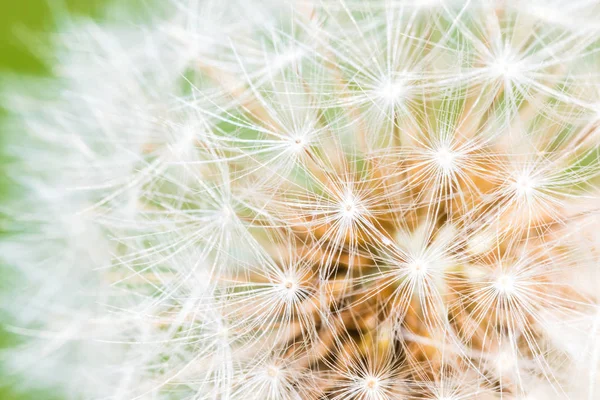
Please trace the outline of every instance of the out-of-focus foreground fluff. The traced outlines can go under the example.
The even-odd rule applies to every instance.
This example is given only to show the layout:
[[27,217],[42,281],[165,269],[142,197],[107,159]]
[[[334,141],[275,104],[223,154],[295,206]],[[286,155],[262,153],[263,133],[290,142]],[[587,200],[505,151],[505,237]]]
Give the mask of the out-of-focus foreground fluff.
[[1,353],[2,375],[18,380],[23,388],[49,388],[69,399],[213,399],[217,400],[552,399],[600,399],[600,3],[596,0],[561,1],[249,0],[171,0],[143,10],[149,17],[145,23],[133,23],[125,13],[102,23],[62,18],[51,60],[55,78],[6,89],[1,100],[10,113],[6,151],[14,158],[6,173],[19,193],[1,207],[11,222],[0,246],[1,260],[14,267],[12,291],[2,294],[2,310],[12,316],[8,329],[22,337],[19,346]]

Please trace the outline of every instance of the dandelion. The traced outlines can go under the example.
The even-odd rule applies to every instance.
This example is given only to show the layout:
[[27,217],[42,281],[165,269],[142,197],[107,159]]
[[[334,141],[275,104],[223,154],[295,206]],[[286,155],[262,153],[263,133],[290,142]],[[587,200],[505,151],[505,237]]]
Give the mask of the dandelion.
[[600,375],[599,263],[600,147],[598,116],[600,31],[594,24],[600,10],[593,2],[577,1],[571,5],[491,1],[252,1],[172,0],[144,7],[150,19],[131,23],[130,13],[117,7],[102,24],[59,15],[53,80],[28,79],[34,87],[5,87],[2,105],[9,110],[7,151],[13,157],[5,172],[17,190],[1,209],[10,229],[0,244],[3,262],[13,267],[14,283],[1,307],[11,319],[6,329],[22,337],[21,344],[1,354],[3,372],[26,389],[42,388],[72,399],[359,399],[597,399]]

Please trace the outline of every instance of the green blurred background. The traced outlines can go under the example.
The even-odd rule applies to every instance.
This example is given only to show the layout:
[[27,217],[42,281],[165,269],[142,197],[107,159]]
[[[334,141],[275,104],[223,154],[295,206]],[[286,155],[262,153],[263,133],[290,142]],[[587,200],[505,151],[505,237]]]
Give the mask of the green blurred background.
[[[78,16],[90,16],[94,18],[100,18],[104,7],[109,0],[0,0],[0,77],[4,80],[13,74],[40,76],[46,76],[50,75],[50,69],[31,49],[27,41],[32,38],[50,46],[49,38],[54,25],[51,7],[58,6]],[[0,377],[0,400],[53,400],[58,398],[51,393],[25,393],[14,388],[18,382],[9,383],[4,377]],[[3,171],[8,160],[7,154],[2,151],[6,136],[0,129],[0,205],[9,193],[10,185]],[[9,321],[0,314],[0,352],[6,352],[18,342],[18,338],[8,334],[3,325]],[[10,266],[0,265],[0,291],[7,283],[6,274]],[[0,213],[0,241],[7,233]],[[2,118],[6,118],[6,111],[0,108],[0,124]],[[125,2],[130,0],[118,0]]]
[[29,74],[47,74],[48,70],[38,58],[27,49],[27,43],[24,43],[22,32],[32,31],[39,33],[42,39],[47,32],[52,31],[53,23],[50,4],[55,5],[60,4],[75,14],[91,16],[98,18],[108,0],[0,0],[0,69]]

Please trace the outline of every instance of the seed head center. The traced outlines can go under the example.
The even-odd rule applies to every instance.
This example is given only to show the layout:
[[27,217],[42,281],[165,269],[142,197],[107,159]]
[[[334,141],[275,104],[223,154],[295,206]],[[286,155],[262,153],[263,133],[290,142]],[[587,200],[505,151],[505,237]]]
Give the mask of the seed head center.
[[400,80],[388,80],[381,84],[379,90],[379,94],[381,98],[385,100],[389,104],[393,104],[397,102],[403,96],[405,89],[404,83]]
[[308,140],[306,136],[306,134],[300,134],[293,136],[290,140],[290,147],[292,151],[297,152],[303,150],[306,146],[308,142]]
[[519,176],[513,184],[513,188],[516,194],[520,197],[528,197],[532,196],[536,188],[536,184],[534,180],[529,176],[525,174]]
[[340,208],[342,216],[349,219],[354,219],[357,215],[358,211],[358,207],[357,206],[356,201],[353,197],[349,196],[347,196],[347,197],[342,203]]
[[429,267],[428,263],[424,260],[418,259],[413,261],[409,263],[409,268],[412,274],[416,276],[422,276],[426,274],[429,268]]
[[278,368],[275,366],[269,366],[267,369],[267,375],[272,378],[275,378],[279,373],[279,368]]
[[515,285],[515,281],[514,277],[507,274],[501,274],[496,280],[494,284],[495,289],[501,294],[507,296],[514,294],[516,288]]
[[446,147],[442,147],[434,154],[435,161],[440,168],[446,173],[453,171],[455,169],[456,163],[457,154],[450,149]]
[[370,377],[365,380],[365,385],[367,389],[371,390],[375,390],[378,388],[379,384],[379,382],[377,378],[373,377]]
[[517,77],[520,71],[520,65],[517,56],[510,51],[506,51],[502,53],[504,53],[490,63],[492,73],[499,77],[503,77],[508,80],[513,79]]

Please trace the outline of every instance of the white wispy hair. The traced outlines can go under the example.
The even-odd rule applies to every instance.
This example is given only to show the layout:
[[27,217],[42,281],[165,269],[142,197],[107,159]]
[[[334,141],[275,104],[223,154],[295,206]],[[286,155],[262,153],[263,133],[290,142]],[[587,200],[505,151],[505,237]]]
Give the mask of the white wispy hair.
[[15,285],[1,303],[11,319],[6,329],[23,337],[20,345],[2,353],[3,370],[24,389],[52,388],[66,398],[107,399],[513,399],[595,399],[598,394],[600,351],[599,277],[600,236],[595,229],[600,218],[600,29],[593,23],[600,14],[597,2],[448,1],[356,0],[242,1],[174,0],[143,9],[149,20],[136,22],[118,7],[104,24],[61,17],[52,57],[54,78],[5,88],[2,104],[9,110],[7,151],[13,160],[5,169],[16,190],[1,210],[8,218],[9,233],[0,241],[0,251]]

